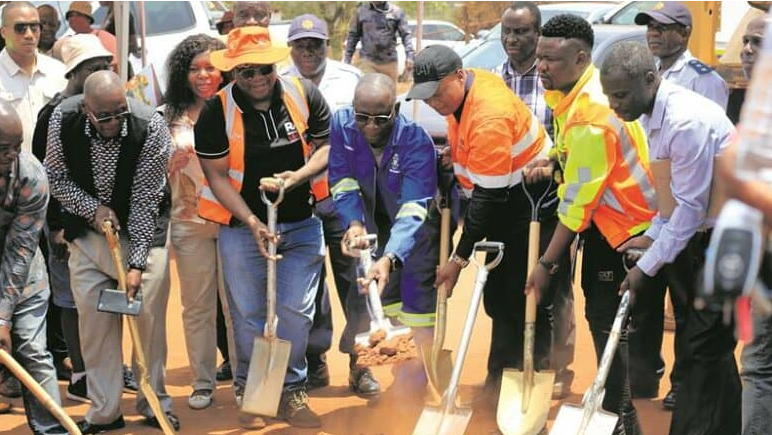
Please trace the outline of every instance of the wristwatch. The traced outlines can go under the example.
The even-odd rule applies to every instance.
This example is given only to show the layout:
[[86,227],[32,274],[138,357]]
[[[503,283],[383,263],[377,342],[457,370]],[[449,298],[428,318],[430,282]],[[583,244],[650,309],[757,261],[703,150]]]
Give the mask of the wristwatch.
[[549,275],[555,275],[557,272],[559,268],[559,264],[556,262],[548,262],[541,257],[538,260],[538,264],[545,268],[548,271]]
[[400,260],[394,253],[388,252],[384,254],[384,257],[388,258],[390,261],[391,266],[390,271],[391,272],[395,271],[398,267],[400,263]]
[[12,322],[8,320],[2,319],[0,319],[0,327],[6,327],[10,329],[12,325]]
[[461,267],[461,268],[465,268],[469,264],[469,260],[461,257],[455,253],[453,253],[450,258],[449,261],[455,263]]

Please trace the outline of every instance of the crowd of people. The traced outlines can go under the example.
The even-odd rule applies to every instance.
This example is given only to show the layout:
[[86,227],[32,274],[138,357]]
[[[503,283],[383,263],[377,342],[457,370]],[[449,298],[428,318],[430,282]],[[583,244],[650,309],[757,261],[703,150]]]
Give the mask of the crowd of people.
[[[307,13],[291,20],[286,47],[272,43],[267,27],[272,16],[268,2],[236,2],[216,26],[222,36],[189,35],[168,56],[164,105],[154,109],[126,95],[125,84],[113,71],[119,58],[111,29],[94,30],[90,2],[72,2],[65,17],[76,34],[55,40],[60,21],[54,8],[10,1],[2,10],[0,66],[0,234],[4,249],[0,269],[0,348],[11,353],[56,402],[61,402],[57,379],[67,380],[66,398],[91,403],[78,428],[86,435],[125,428],[121,399],[124,391],[136,394],[136,410],[149,426],[161,426],[142,391],[137,391],[138,364],[123,364],[121,315],[97,310],[100,290],[115,287],[119,277],[101,226],[108,220],[117,229],[126,266],[126,293],[143,301],[137,320],[149,381],[172,428],[181,429],[165,386],[171,251],[179,278],[185,342],[192,380],[188,404],[194,410],[210,408],[218,381],[232,380],[235,403],[242,407],[255,340],[266,328],[267,264],[276,259],[277,337],[290,343],[289,360],[276,416],[295,427],[321,428],[322,420],[309,406],[307,391],[330,384],[327,355],[333,340],[330,294],[338,294],[346,321],[338,349],[349,356],[349,389],[364,398],[377,397],[382,388],[370,368],[359,364],[353,337],[371,328],[363,288],[376,281],[386,315],[411,329],[418,348],[433,343],[438,286],[451,293],[479,240],[504,242],[504,257],[484,286],[484,308],[492,322],[484,397],[495,408],[504,368],[522,369],[526,295],[533,291],[538,301],[534,355],[536,368],[556,371],[553,398],[564,399],[572,389],[575,333],[572,264],[582,251],[581,287],[596,358],[600,360],[623,292],[630,291],[634,304],[606,381],[603,408],[619,416],[615,435],[642,434],[633,398],[657,398],[665,366],[661,355],[665,294],[669,294],[675,314],[675,361],[663,406],[673,412],[670,435],[759,435],[772,433],[767,397],[772,389],[770,320],[758,316],[755,340],[746,346],[738,369],[734,331],[720,313],[693,307],[716,215],[711,214],[715,178],[725,177],[732,193],[767,211],[772,200],[734,178],[730,160],[735,127],[726,114],[729,90],[721,76],[688,52],[693,16],[679,2],[664,2],[634,18],[646,31],[647,46],[632,42],[618,43],[600,65],[592,65],[593,28],[585,19],[563,13],[544,22],[534,2],[514,2],[501,13],[501,42],[508,58],[495,72],[465,67],[454,50],[435,45],[413,54],[404,11],[390,2],[362,2],[352,16],[343,63],[329,58],[330,35],[325,20]],[[395,36],[404,42],[413,84],[405,100],[422,100],[447,120],[448,146],[438,152],[426,130],[399,112]],[[29,426],[34,435],[68,433],[19,381],[5,373],[0,390],[6,396],[22,395]],[[742,67],[749,81],[765,34],[766,17],[759,17],[743,28]],[[458,241],[446,264],[440,265],[440,200],[452,203],[454,228],[463,219]],[[541,223],[538,265],[528,270],[527,249],[532,217]],[[268,208],[260,197],[283,190],[275,233],[268,229]],[[378,235],[372,268],[358,271],[358,249],[367,248],[367,234]],[[266,417],[241,410],[238,424],[250,430],[266,427]],[[327,254],[332,266],[334,293],[324,277]],[[359,41],[359,58],[351,65]],[[0,402],[0,414],[11,406]]]

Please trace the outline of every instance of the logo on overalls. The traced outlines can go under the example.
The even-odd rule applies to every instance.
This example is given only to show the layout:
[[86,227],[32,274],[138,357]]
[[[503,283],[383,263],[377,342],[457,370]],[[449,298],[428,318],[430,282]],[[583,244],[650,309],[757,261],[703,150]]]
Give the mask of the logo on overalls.
[[300,136],[293,122],[285,122],[285,124],[284,125],[288,140],[292,142],[299,140],[300,140]]
[[598,271],[598,281],[603,282],[613,282],[614,280],[614,272],[612,271]]
[[392,158],[390,163],[390,167],[389,168],[390,172],[400,172],[399,162],[399,158],[398,154],[395,153]]

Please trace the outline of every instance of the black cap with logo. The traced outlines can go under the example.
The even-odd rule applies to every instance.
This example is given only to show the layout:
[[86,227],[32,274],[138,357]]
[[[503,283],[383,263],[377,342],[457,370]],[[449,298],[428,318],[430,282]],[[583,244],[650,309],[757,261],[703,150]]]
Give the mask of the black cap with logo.
[[462,68],[462,61],[456,52],[448,47],[440,45],[432,45],[422,50],[415,58],[413,72],[414,84],[406,96],[407,101],[414,99],[424,100],[432,97],[436,92],[440,81],[444,78]]

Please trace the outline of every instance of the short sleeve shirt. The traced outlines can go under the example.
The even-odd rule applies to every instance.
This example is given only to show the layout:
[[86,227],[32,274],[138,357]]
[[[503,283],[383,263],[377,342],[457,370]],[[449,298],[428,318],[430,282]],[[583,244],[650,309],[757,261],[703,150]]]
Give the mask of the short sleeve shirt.
[[[279,172],[299,170],[305,163],[302,142],[297,138],[296,129],[282,98],[283,92],[281,82],[276,79],[271,105],[267,111],[254,109],[246,95],[235,85],[231,88],[235,102],[242,111],[245,137],[245,169],[241,195],[248,207],[261,221],[266,222],[267,217],[266,208],[261,199],[258,187],[260,178],[270,177]],[[195,126],[195,144],[197,155],[203,159],[217,159],[229,155],[229,147],[221,98],[217,95],[207,101]],[[321,93],[313,83],[300,78],[309,108],[307,139],[319,144],[325,143],[329,135],[330,110]],[[307,182],[286,193],[278,214],[278,222],[296,222],[310,217],[312,212],[310,184]],[[230,224],[237,224],[234,218]]]

